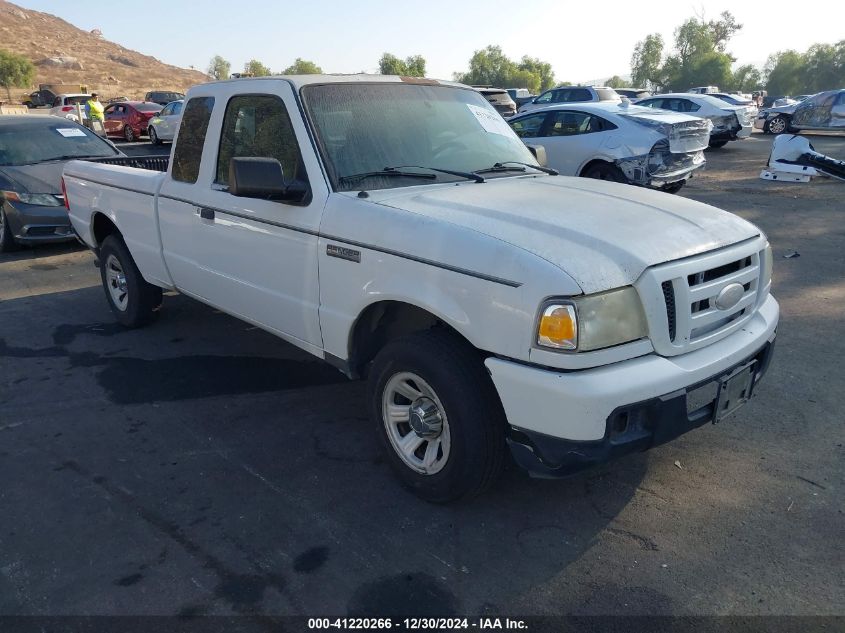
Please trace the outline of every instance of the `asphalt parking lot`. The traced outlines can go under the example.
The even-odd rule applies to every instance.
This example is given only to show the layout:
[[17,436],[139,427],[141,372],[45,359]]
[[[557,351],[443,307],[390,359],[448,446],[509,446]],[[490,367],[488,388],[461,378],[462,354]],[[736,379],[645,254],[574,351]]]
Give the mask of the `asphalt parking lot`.
[[[144,330],[124,331],[111,318],[91,255],[74,244],[27,250],[0,259],[0,615],[244,614],[371,615],[519,614],[845,615],[843,575],[845,460],[842,399],[845,392],[845,183],[821,180],[803,186],[759,181],[772,138],[758,135],[708,153],[708,168],[680,194],[735,212],[764,228],[775,250],[774,291],[783,308],[775,359],[753,402],[722,424],[703,427],[667,445],[564,481],[537,481],[511,469],[492,492],[470,502],[443,507],[426,504],[400,489],[380,454],[366,415],[363,382],[347,382],[339,373],[270,335],[181,296],[167,296],[159,322]],[[845,159],[845,137],[813,136],[816,150]],[[130,151],[144,154],[150,147],[137,144]]]

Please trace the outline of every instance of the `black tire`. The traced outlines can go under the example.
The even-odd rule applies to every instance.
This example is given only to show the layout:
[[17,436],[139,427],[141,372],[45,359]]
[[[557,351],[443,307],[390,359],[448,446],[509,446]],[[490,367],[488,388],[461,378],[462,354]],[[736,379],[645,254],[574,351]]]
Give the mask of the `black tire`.
[[717,141],[710,141],[709,143],[709,147],[715,149],[721,148],[725,146],[729,141],[727,140],[719,140]]
[[[109,306],[120,324],[128,328],[137,328],[151,323],[156,317],[162,302],[162,289],[144,280],[123,240],[117,235],[109,235],[102,243],[99,252],[101,279]],[[124,280],[122,286],[109,276],[115,272],[117,266],[120,270]],[[122,306],[114,296],[119,288],[126,300]]]
[[686,182],[685,180],[684,180],[669,184],[660,189],[660,191],[671,194],[676,194],[682,189]]
[[130,125],[124,125],[124,139],[128,142],[133,142],[136,140],[135,136],[134,131]]
[[148,130],[149,139],[151,144],[155,146],[161,145],[162,141],[158,136],[153,126],[150,126]]
[[2,208],[0,208],[0,253],[5,253],[17,250],[19,246],[15,240],[12,231],[5,214]]
[[772,134],[776,135],[790,132],[790,123],[788,118],[780,115],[779,115],[767,120],[764,125],[764,132],[768,134]]
[[624,183],[628,182],[621,170],[616,166],[606,162],[597,162],[587,167],[581,174],[582,177],[597,179],[614,182]]
[[[479,353],[456,335],[440,329],[434,329],[390,341],[376,356],[369,375],[368,391],[372,418],[389,463],[404,486],[426,501],[444,503],[480,494],[495,482],[502,470],[506,448],[505,439],[506,420],[500,400]],[[423,379],[434,392],[442,407],[447,423],[449,446],[448,458],[444,455],[441,470],[432,474],[419,473],[406,463],[392,443],[384,413],[385,401],[392,392],[388,386],[398,377],[410,373]],[[408,437],[414,431],[408,423]]]

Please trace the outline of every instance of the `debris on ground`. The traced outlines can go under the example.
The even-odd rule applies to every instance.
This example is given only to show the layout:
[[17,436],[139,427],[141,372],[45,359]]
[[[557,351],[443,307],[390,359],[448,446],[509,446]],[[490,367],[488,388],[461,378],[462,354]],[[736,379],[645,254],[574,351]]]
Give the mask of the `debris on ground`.
[[782,256],[785,258],[795,258],[800,257],[800,253],[794,250],[793,250]]
[[678,460],[677,459],[674,463],[675,466],[679,469],[684,470],[684,469],[680,461]]

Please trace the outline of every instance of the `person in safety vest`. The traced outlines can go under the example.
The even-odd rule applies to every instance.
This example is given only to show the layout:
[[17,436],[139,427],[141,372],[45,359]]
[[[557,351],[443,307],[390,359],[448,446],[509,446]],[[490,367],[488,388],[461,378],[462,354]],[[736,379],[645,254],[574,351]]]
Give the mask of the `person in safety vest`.
[[92,93],[91,98],[85,103],[85,111],[88,117],[89,121],[95,121],[104,122],[104,106],[100,103],[97,93]]

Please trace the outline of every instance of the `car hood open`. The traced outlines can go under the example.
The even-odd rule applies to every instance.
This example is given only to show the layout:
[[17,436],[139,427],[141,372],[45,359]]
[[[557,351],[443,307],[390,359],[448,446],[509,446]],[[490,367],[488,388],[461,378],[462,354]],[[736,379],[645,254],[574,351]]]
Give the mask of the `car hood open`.
[[632,284],[648,267],[724,247],[759,235],[760,231],[752,224],[734,215],[707,205],[671,195],[633,186],[581,178],[544,176],[535,176],[490,179],[484,183],[469,183],[444,187],[415,187],[411,190],[394,189],[369,192],[373,202],[465,227],[528,251],[559,267],[574,279],[586,294]]

